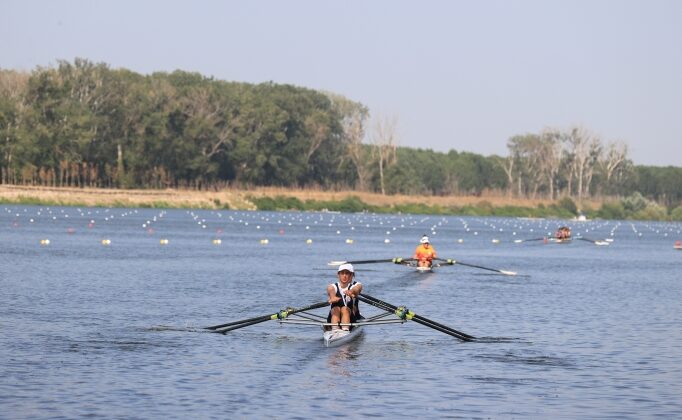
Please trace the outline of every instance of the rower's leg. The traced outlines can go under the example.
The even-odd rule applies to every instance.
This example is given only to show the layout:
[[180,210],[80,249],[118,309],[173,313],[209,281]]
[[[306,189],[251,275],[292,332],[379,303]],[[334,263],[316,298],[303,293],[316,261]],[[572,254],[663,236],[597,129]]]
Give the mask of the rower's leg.
[[[340,308],[341,310],[341,322],[345,324],[349,324],[351,321],[350,312],[350,308],[344,306],[344,307]],[[351,328],[347,325],[345,325],[341,327],[344,330],[348,330]]]
[[338,323],[342,322],[341,309],[340,307],[332,307],[331,310],[331,318],[330,322],[333,324],[337,324],[332,326],[332,330],[336,330],[339,329],[338,325]]

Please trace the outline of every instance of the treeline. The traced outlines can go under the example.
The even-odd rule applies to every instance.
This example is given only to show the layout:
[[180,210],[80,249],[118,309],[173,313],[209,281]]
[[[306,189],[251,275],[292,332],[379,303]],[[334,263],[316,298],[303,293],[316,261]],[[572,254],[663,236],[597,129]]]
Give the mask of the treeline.
[[336,94],[287,85],[227,82],[184,71],[143,75],[124,69],[111,69],[107,65],[77,58],[74,62],[60,61],[56,67],[38,68],[28,73],[0,69],[0,183],[57,186],[218,189],[227,186],[268,186],[352,189],[390,194],[481,194],[491,192],[517,197],[572,198],[580,202],[587,197],[629,197],[636,193],[674,209],[682,200],[682,168],[636,166],[628,157],[625,143],[606,143],[581,127],[515,136],[508,140],[509,157],[487,156],[453,151],[446,153],[397,146],[397,120],[378,116],[369,128],[369,110],[362,104]]

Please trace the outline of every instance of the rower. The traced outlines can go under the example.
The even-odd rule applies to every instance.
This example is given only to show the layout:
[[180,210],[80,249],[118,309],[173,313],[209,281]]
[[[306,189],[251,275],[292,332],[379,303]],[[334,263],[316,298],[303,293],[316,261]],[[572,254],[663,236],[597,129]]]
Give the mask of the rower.
[[570,228],[566,226],[561,226],[557,231],[555,235],[556,239],[564,240],[565,239],[570,239],[571,237],[571,230]]
[[[339,266],[337,272],[338,282],[327,285],[328,301],[331,305],[329,314],[327,318],[327,323],[338,324],[331,327],[333,331],[339,328],[338,323],[347,324],[353,323],[362,318],[359,311],[359,305],[357,297],[362,291],[362,284],[354,279],[355,275],[353,266],[349,262]],[[343,325],[341,328],[348,331],[351,328],[347,325]]]
[[431,267],[433,259],[437,258],[435,249],[430,245],[430,241],[427,235],[423,235],[420,240],[420,244],[415,250],[414,259],[416,259],[418,267]]

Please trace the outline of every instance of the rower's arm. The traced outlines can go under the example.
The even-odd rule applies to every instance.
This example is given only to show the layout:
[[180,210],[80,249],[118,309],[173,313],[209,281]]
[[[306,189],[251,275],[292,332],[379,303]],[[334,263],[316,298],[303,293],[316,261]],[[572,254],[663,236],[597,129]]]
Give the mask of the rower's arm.
[[[359,282],[358,282],[347,291],[350,292],[351,297],[355,298],[356,297],[362,292],[362,284]],[[348,292],[347,295],[349,294]]]
[[334,285],[332,284],[327,285],[328,301],[331,305],[332,304],[340,300],[340,299],[336,294],[336,289]]

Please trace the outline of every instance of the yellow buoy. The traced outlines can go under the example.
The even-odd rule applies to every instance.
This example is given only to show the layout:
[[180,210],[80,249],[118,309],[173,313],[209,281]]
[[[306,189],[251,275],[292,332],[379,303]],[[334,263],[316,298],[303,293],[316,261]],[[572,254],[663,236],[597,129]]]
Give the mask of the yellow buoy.
[[306,244],[311,244],[313,243],[312,239],[307,239],[306,242]]
[[492,243],[496,244],[500,242],[500,240],[498,239],[492,239]]
[[353,244],[353,239],[346,239],[345,243],[346,242],[348,244]]
[[159,241],[161,245],[166,245],[170,242],[169,241],[168,239],[160,239],[160,241]]
[[101,240],[102,245],[103,245],[107,246],[111,244],[111,240],[107,239],[102,239],[104,240]]
[[222,243],[221,239],[213,239],[212,243],[215,245],[220,245]]
[[46,246],[50,244],[50,240],[48,239],[41,239],[40,241],[40,245]]
[[261,239],[260,241],[260,245],[261,244],[265,245],[269,243],[269,240],[267,239]]

